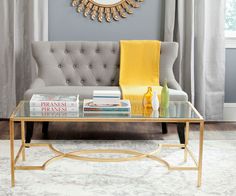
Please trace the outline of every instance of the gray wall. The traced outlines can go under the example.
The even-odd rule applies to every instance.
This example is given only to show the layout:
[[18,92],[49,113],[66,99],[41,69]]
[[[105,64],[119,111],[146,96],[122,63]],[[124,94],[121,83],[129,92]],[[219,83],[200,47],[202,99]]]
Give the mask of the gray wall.
[[[54,41],[62,41],[85,40],[99,40],[103,41],[127,39],[158,39],[162,40],[163,36],[164,12],[164,0],[147,0],[142,3],[141,7],[135,10],[134,14],[129,16],[127,19],[123,19],[118,22],[112,22],[111,24],[103,23],[102,24],[88,19],[77,13],[74,8],[70,6],[71,0],[49,0],[49,40]],[[225,102],[230,103],[236,103],[236,49],[227,49],[226,54],[226,89]]]
[[225,102],[228,103],[236,103],[236,49],[227,49],[226,52],[226,70],[225,93]]
[[113,22],[109,24],[105,22],[101,24],[96,21],[89,20],[88,18],[83,17],[82,13],[78,14],[74,8],[70,6],[71,0],[49,0],[49,40],[55,41],[59,41],[88,40],[97,40],[106,41],[126,39],[162,39],[163,31],[163,26],[164,0],[148,0],[143,2],[140,8],[136,9],[132,15],[129,15],[127,19],[122,19],[118,22]]

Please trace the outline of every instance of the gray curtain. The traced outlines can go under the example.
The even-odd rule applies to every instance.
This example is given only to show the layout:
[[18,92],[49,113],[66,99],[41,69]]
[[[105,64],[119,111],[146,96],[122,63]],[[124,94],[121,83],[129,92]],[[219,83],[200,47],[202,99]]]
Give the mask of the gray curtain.
[[25,91],[29,86],[31,82],[34,78],[37,70],[31,55],[31,41],[48,40],[48,0],[0,0],[0,22],[1,26],[0,31],[0,64],[1,68],[0,75],[0,118],[5,118],[9,116],[18,101],[22,99]]
[[225,69],[225,58],[224,35],[224,16],[225,0],[165,0],[165,22],[164,41],[175,41],[179,43],[179,55],[174,67],[174,71],[177,79],[182,87],[188,94],[190,100],[204,117],[208,120],[221,120],[223,117]]

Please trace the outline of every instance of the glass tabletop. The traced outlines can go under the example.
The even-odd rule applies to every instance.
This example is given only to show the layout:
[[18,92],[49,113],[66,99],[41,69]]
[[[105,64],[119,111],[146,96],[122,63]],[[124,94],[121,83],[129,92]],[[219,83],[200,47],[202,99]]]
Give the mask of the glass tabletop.
[[21,101],[13,113],[11,117],[15,120],[20,120],[24,119],[29,120],[35,120],[35,121],[39,119],[43,120],[54,119],[59,119],[63,120],[68,119],[104,119],[133,119],[176,119],[203,120],[202,116],[198,112],[192,105],[190,102],[185,102],[177,101],[175,102],[171,101],[168,108],[162,109],[160,107],[158,111],[154,111],[151,109],[144,109],[142,105],[133,103],[131,105],[131,113],[126,114],[118,113],[111,113],[107,114],[103,113],[83,113],[83,102],[81,101],[79,105],[78,111],[74,112],[31,112],[30,107],[29,101]]

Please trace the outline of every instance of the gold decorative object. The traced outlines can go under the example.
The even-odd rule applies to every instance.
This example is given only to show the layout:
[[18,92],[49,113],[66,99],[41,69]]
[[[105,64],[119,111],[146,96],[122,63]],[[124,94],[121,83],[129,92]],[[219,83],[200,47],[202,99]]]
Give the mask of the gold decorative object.
[[97,19],[100,22],[102,22],[104,17],[106,21],[106,22],[110,23],[112,20],[117,21],[121,18],[126,18],[127,14],[131,14],[133,13],[133,9],[131,8],[137,8],[141,5],[139,4],[145,0],[72,0],[72,6],[77,8],[76,9],[78,13],[83,12],[83,15],[86,17],[90,15],[90,18],[93,20]]
[[148,89],[143,98],[143,107],[146,108],[152,108],[152,98],[153,94],[152,89],[151,87],[148,87]]

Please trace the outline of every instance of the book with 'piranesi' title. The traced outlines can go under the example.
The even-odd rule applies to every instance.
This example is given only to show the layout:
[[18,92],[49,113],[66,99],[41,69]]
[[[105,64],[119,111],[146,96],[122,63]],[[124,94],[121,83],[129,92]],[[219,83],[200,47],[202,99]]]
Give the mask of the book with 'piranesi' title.
[[79,113],[77,112],[38,112],[30,111],[30,116],[33,117],[53,117],[68,118],[74,118],[79,117]]
[[31,99],[30,102],[30,108],[34,107],[49,108],[54,108],[58,107],[65,108],[73,107],[78,108],[79,106],[79,95],[61,95],[43,94],[34,94]]
[[78,112],[79,108],[77,107],[30,107],[30,111],[33,112]]

